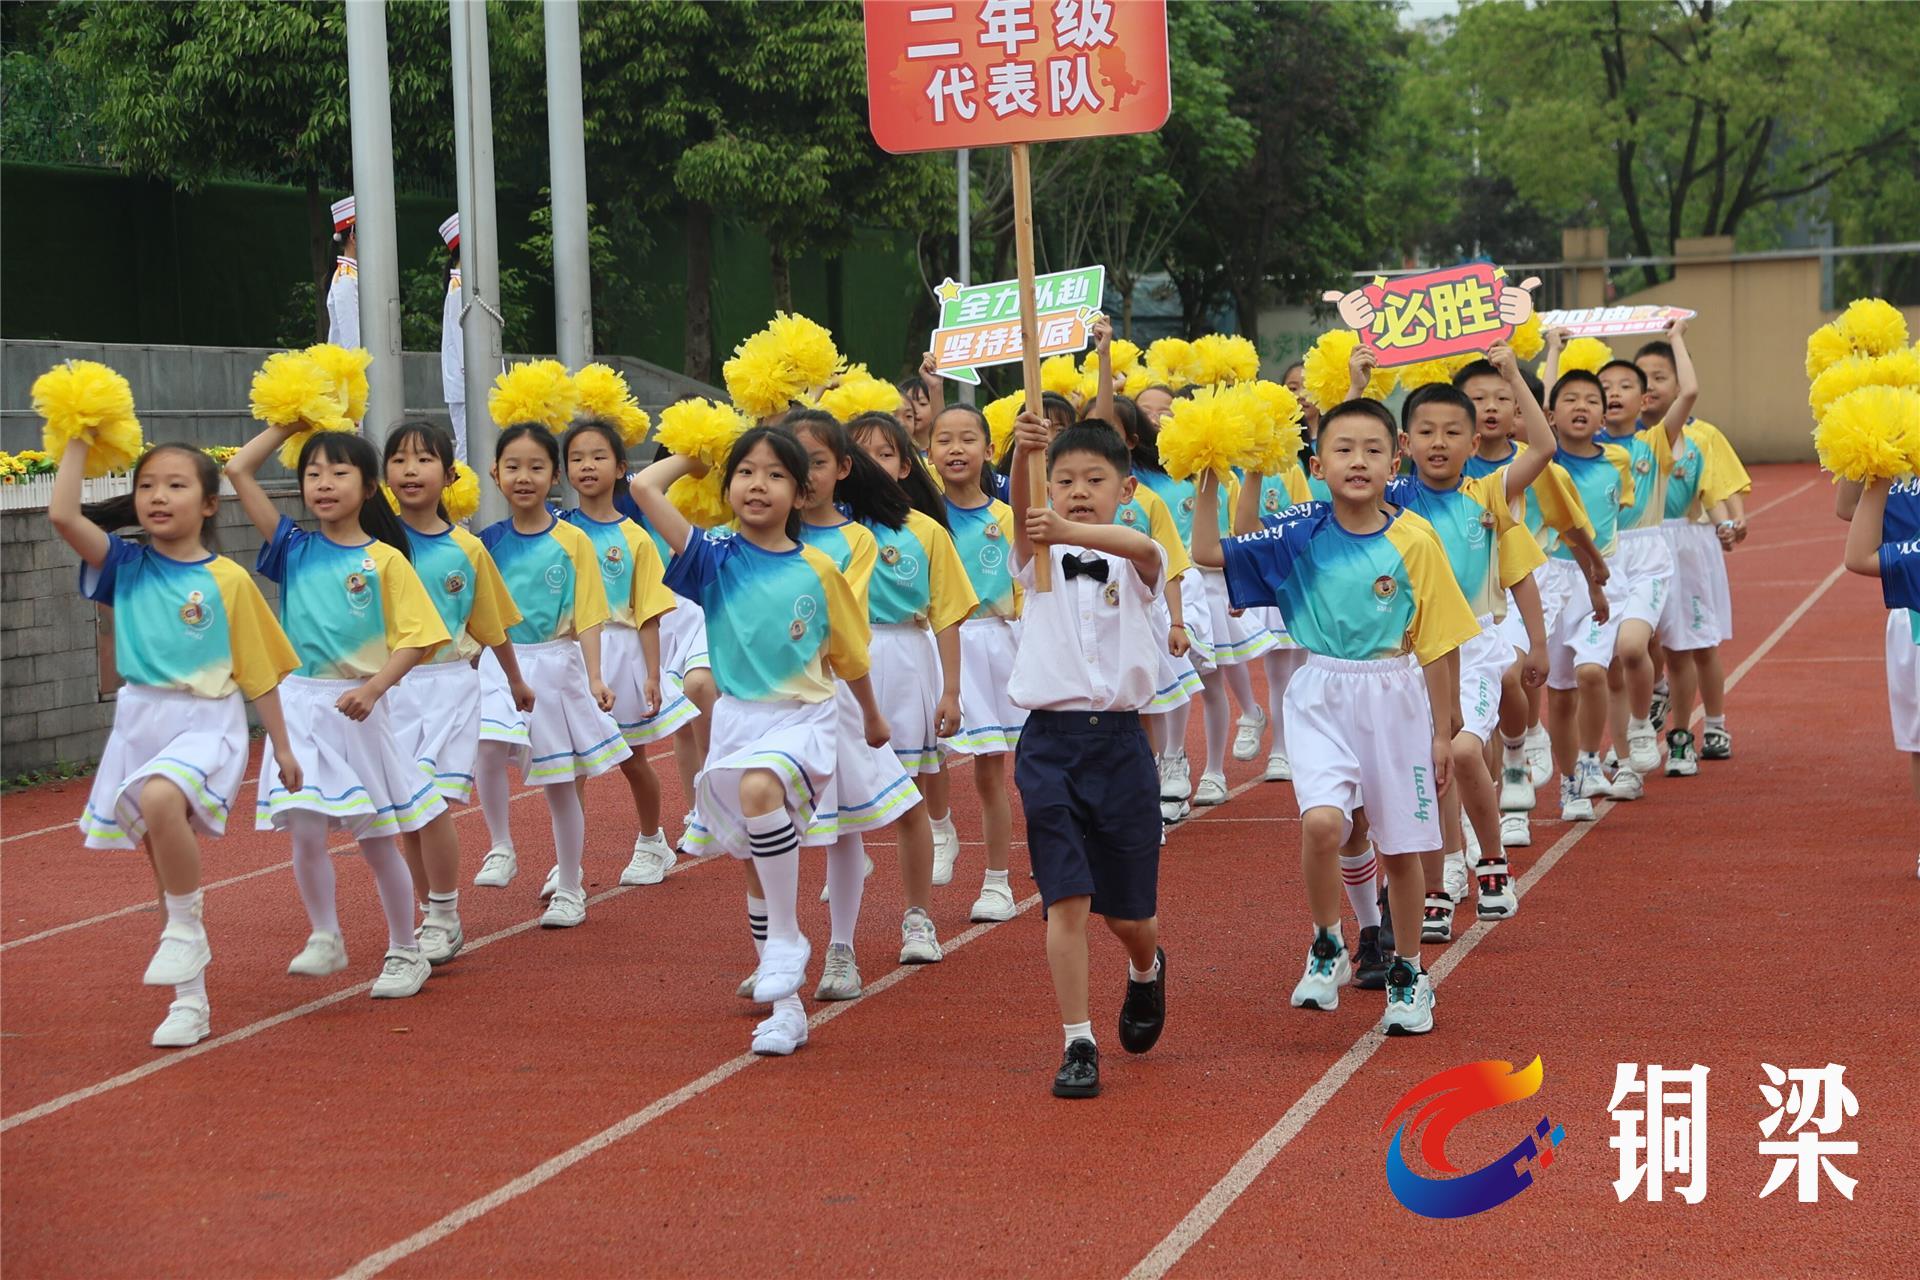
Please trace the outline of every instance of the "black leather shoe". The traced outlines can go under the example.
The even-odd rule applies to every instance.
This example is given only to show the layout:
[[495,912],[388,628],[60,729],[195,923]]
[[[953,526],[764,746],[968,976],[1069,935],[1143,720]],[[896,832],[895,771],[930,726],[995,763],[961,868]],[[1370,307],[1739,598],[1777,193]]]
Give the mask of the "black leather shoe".
[[1089,1098],[1098,1096],[1100,1091],[1099,1072],[1099,1054],[1096,1045],[1090,1040],[1076,1039],[1066,1047],[1061,1066],[1052,1085],[1053,1096],[1063,1098]]
[[1384,953],[1391,954],[1395,948],[1394,930],[1389,899],[1383,886],[1379,891],[1377,899],[1382,918],[1379,937],[1379,945]]
[[1384,949],[1381,940],[1383,927],[1368,927],[1360,930],[1355,956],[1355,986],[1365,990],[1381,990],[1385,989],[1391,953]]
[[1119,1040],[1124,1050],[1134,1054],[1145,1053],[1155,1045],[1163,1029],[1165,1016],[1166,961],[1163,949],[1156,949],[1158,972],[1151,982],[1138,982],[1129,978],[1123,1003],[1119,1016]]

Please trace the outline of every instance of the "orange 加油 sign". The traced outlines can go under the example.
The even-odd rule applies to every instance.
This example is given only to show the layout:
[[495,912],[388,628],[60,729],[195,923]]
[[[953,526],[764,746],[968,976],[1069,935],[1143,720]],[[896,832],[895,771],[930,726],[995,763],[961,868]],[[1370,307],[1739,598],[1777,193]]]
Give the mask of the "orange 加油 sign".
[[870,127],[879,146],[893,153],[994,146],[1153,131],[1165,122],[1170,109],[1166,0],[864,0]]

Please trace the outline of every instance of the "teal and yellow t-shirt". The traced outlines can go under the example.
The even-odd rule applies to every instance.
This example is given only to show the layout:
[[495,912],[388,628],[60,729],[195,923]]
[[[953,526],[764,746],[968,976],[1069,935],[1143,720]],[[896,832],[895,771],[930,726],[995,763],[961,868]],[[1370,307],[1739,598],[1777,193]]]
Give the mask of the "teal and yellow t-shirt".
[[533,644],[576,636],[607,621],[609,614],[607,598],[594,545],[579,529],[555,516],[544,530],[530,534],[518,533],[509,517],[484,530],[479,538],[491,553],[522,619],[508,631],[515,644]]
[[1329,504],[1315,503],[1270,520],[1263,531],[1223,541],[1225,576],[1232,608],[1279,607],[1290,638],[1310,652],[1335,659],[1372,661],[1412,655],[1425,666],[1481,633],[1479,622],[1456,584],[1445,553],[1432,529],[1419,515],[1402,509],[1381,530],[1363,535],[1350,533],[1338,523]]
[[593,546],[601,577],[610,625],[637,628],[675,607],[675,597],[664,585],[664,566],[654,541],[638,523],[624,517],[611,521],[597,521],[575,508],[561,513],[561,518],[582,532]]
[[1469,478],[1479,478],[1509,465],[1517,459],[1520,448],[1524,446],[1510,442],[1509,450],[1505,458],[1489,460],[1481,457],[1477,452],[1469,456],[1463,467],[1463,475]]
[[82,596],[115,610],[115,662],[121,677],[130,684],[185,692],[216,700],[237,691],[252,700],[277,687],[284,676],[298,669],[301,661],[252,578],[235,562],[216,555],[192,562],[173,560],[148,547],[110,535],[107,557],[98,569],[82,563],[79,580]]
[[996,499],[976,507],[961,507],[948,498],[949,521],[955,545],[979,603],[971,617],[1014,619],[1021,614],[1021,594],[1013,578],[1011,560],[1013,532],[1011,507]]
[[1596,436],[1596,442],[1605,447],[1627,451],[1631,473],[1630,492],[1623,494],[1618,528],[1623,531],[1657,528],[1665,517],[1667,487],[1676,461],[1672,443],[1663,424],[1637,430],[1627,436],[1614,436],[1605,432]]
[[1673,451],[1673,465],[1668,477],[1662,518],[1671,520],[1688,518],[1701,494],[1705,478],[1706,458],[1692,431],[1689,427]]
[[281,586],[281,622],[303,660],[298,675],[318,679],[364,679],[379,672],[394,651],[416,647],[432,651],[452,639],[413,565],[396,549],[374,538],[355,546],[336,543],[321,533],[307,533],[284,515],[272,538],[258,555],[257,572]]
[[1456,582],[1476,616],[1505,617],[1505,590],[1545,560],[1532,538],[1508,539],[1508,532],[1524,527],[1515,519],[1506,496],[1507,469],[1503,468],[1477,478],[1462,477],[1453,489],[1434,488],[1418,477],[1392,480],[1386,488],[1387,501],[1419,514],[1433,529],[1447,555]]
[[[1605,445],[1593,456],[1574,455],[1563,448],[1556,451],[1555,464],[1564,469],[1586,513],[1596,548],[1602,556],[1611,556],[1617,550],[1621,513],[1633,504],[1636,491],[1630,454],[1619,446]],[[1546,549],[1552,558],[1570,561],[1575,557],[1561,539]],[[1534,489],[1529,489],[1530,514],[1539,501]]]
[[874,625],[914,624],[939,632],[965,619],[979,603],[950,533],[937,522],[918,510],[910,510],[905,523],[898,530],[879,525],[866,525],[877,546],[877,562],[872,571],[868,594],[869,617]]
[[1153,489],[1143,484],[1137,484],[1132,498],[1116,507],[1115,522],[1129,528],[1148,533],[1162,548],[1166,556],[1166,582],[1172,582],[1192,568],[1189,551],[1166,504]]
[[1309,477],[1297,463],[1283,472],[1262,477],[1259,511],[1262,516],[1276,516],[1290,507],[1318,500],[1325,501],[1326,497],[1316,498],[1311,489]]
[[1194,483],[1191,479],[1176,481],[1162,472],[1136,467],[1134,474],[1140,486],[1148,489],[1158,496],[1167,508],[1183,546],[1191,550],[1193,521],[1197,502]]
[[506,641],[506,629],[521,620],[491,557],[477,537],[459,526],[451,526],[440,534],[424,534],[408,528],[412,563],[453,641],[429,654],[426,663],[469,661],[484,647],[490,648]]
[[826,554],[845,579],[864,615],[869,609],[869,588],[878,553],[876,538],[865,526],[846,519],[839,524],[824,526],[802,522],[799,541]]
[[722,694],[750,701],[795,700],[815,704],[834,696],[835,679],[854,680],[868,673],[870,628],[850,586],[824,551],[802,544],[787,552],[769,552],[730,531],[695,531],[667,568],[666,584],[679,595],[702,605],[706,612],[709,656],[715,681]]

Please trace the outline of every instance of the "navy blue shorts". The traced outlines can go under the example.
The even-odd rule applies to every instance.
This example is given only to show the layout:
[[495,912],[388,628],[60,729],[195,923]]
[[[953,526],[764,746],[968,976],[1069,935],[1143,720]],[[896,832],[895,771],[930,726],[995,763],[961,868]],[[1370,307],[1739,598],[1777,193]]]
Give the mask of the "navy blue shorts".
[[1091,896],[1091,912],[1113,919],[1142,920],[1156,916],[1161,826],[1158,771],[1137,712],[1031,712],[1017,747],[1014,775],[1021,796],[1033,873],[1045,905],[1076,896]]

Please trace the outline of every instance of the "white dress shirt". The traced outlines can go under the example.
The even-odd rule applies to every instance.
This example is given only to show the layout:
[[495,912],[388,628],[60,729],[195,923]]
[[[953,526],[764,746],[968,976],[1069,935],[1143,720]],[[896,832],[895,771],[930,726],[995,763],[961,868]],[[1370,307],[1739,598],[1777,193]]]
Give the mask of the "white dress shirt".
[[328,342],[348,349],[360,346],[360,318],[358,312],[358,297],[357,265],[354,259],[342,256],[339,260],[327,293],[326,303],[328,318]]
[[[1138,711],[1152,700],[1158,661],[1155,645],[1165,642],[1153,620],[1152,605],[1162,596],[1165,573],[1165,552],[1155,544],[1162,566],[1152,585],[1146,583],[1130,559],[1066,544],[1039,547],[1052,561],[1052,590],[1043,594],[1034,589],[1032,560],[1017,565],[1015,575],[1025,592],[1021,634],[1009,685],[1012,703],[1030,710],[1091,711]],[[1083,574],[1069,579],[1061,567],[1063,556],[1086,562],[1104,560],[1108,566],[1105,583]]]

